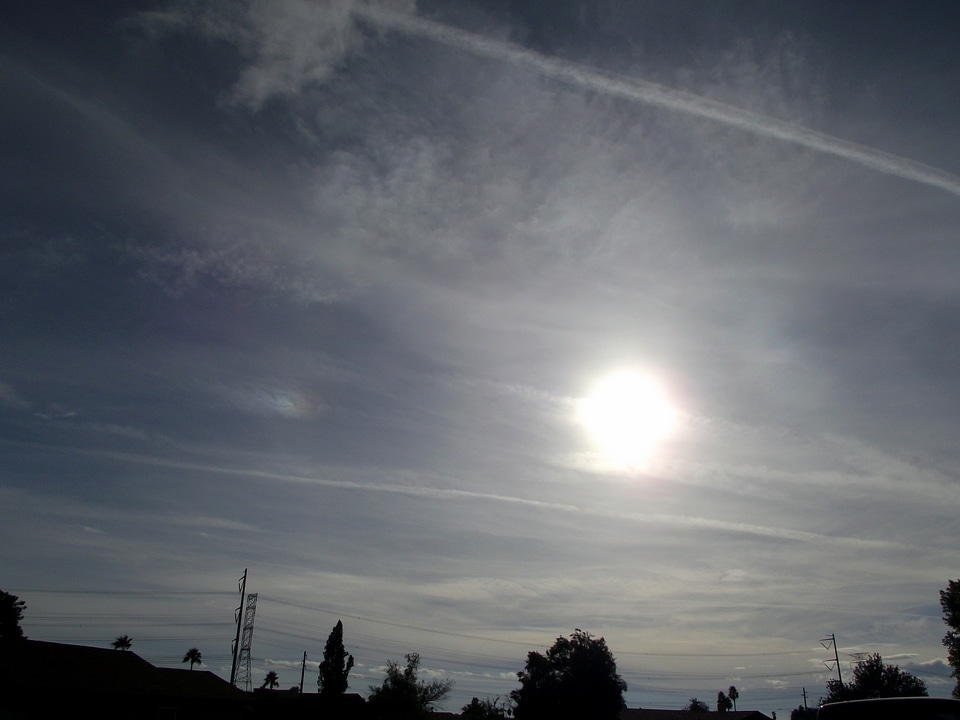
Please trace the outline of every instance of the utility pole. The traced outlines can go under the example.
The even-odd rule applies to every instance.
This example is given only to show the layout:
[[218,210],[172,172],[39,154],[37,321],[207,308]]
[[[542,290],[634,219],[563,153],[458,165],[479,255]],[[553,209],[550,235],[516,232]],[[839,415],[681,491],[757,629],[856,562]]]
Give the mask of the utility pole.
[[806,692],[805,687],[802,688],[803,696],[803,705],[805,710],[808,709],[807,702],[807,696]]
[[239,581],[240,605],[235,611],[235,620],[237,623],[237,634],[232,646],[232,664],[230,682],[231,686],[235,684],[237,669],[237,663],[240,644],[244,602],[244,597],[247,574],[246,567],[242,577]]
[[[835,634],[832,633],[830,637],[820,640],[821,644],[825,649],[829,649],[831,644],[834,651],[835,658],[834,662],[836,667],[839,682],[841,686],[843,685],[836,641]],[[828,660],[823,663],[829,668]]]
[[305,665],[307,658],[307,652],[304,650],[303,657],[301,674],[300,689],[300,694],[302,694],[303,690],[305,671]]

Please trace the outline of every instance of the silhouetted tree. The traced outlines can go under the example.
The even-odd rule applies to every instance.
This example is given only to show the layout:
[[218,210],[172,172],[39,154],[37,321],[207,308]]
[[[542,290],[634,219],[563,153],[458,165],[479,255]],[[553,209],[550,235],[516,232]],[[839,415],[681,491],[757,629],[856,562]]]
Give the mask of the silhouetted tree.
[[116,650],[126,651],[129,650],[132,645],[132,640],[128,635],[123,635],[118,637],[111,643],[111,647]]
[[951,580],[946,589],[940,591],[940,601],[943,614],[943,619],[949,629],[943,638],[941,643],[948,649],[948,663],[953,669],[950,676],[958,680],[951,694],[955,697],[960,698],[960,580]]
[[732,699],[720,691],[717,698],[717,712],[722,713],[726,712],[731,709],[732,709],[733,705]]
[[327,638],[322,661],[319,665],[319,674],[317,682],[321,695],[331,696],[342,695],[348,689],[348,675],[354,664],[354,659],[352,655],[347,654],[343,642],[343,622],[339,620]]
[[709,712],[709,707],[706,702],[701,701],[694,697],[690,699],[688,705],[684,709],[691,712]]
[[517,674],[522,688],[510,692],[514,703],[514,716],[519,720],[615,720],[625,705],[623,698],[627,685],[617,672],[616,663],[603,638],[595,638],[590,633],[577,629],[569,638],[559,637],[545,655],[533,651],[528,654],[525,670]]
[[481,701],[477,697],[473,697],[470,703],[462,707],[460,715],[461,720],[504,720],[511,714],[511,710],[501,698],[485,699]]
[[0,590],[0,639],[26,639],[20,624],[26,607],[25,602],[21,600],[15,595]]
[[844,684],[837,680],[830,680],[827,684],[828,695],[823,702],[833,702],[873,698],[924,696],[928,694],[925,682],[910,673],[902,671],[895,665],[885,665],[878,653],[858,663],[854,669],[852,682]]
[[193,668],[194,664],[202,664],[202,653],[196,648],[190,648],[186,653],[182,661],[183,663],[189,662],[191,671]]
[[816,720],[818,712],[818,708],[807,708],[802,705],[791,711],[791,720]]
[[450,680],[436,680],[429,682],[418,680],[420,657],[418,653],[411,653],[404,656],[407,662],[403,669],[395,660],[388,661],[385,678],[380,686],[370,686],[368,704],[375,713],[383,717],[406,719],[423,718],[448,694],[454,683]]
[[736,703],[739,697],[739,692],[735,686],[731,685],[728,690],[727,696],[733,705],[733,710],[737,710]]
[[279,680],[278,676],[276,672],[271,670],[266,673],[264,680],[261,686],[262,689],[267,689],[272,690],[279,686]]

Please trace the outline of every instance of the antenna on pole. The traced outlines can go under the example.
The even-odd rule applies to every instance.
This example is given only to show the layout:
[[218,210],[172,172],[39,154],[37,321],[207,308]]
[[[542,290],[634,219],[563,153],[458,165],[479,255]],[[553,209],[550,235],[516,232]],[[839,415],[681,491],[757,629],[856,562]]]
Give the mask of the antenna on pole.
[[[834,659],[833,661],[835,665],[839,682],[841,686],[843,685],[835,635],[832,633],[829,637],[820,640],[821,645],[826,649],[832,648],[834,652]],[[824,661],[823,664],[830,669],[829,661]]]
[[237,624],[237,630],[236,637],[232,644],[231,650],[232,654],[232,663],[230,681],[230,685],[235,685],[237,671],[238,651],[239,653],[244,603],[244,596],[247,574],[247,569],[245,569],[243,575],[239,581],[240,605],[235,611],[235,621]]

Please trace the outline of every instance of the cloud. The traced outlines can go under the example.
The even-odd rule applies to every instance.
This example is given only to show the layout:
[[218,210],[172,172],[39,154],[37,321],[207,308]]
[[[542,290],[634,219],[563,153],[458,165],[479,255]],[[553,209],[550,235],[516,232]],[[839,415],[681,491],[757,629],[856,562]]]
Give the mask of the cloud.
[[271,96],[293,97],[310,85],[327,80],[335,65],[359,42],[351,18],[352,0],[327,0],[323,2],[312,2],[308,0],[278,0],[274,2],[252,4],[247,17],[248,23],[243,30],[241,47],[251,58],[251,63],[244,68],[233,90],[233,99],[258,111]]
[[178,526],[187,527],[192,527],[203,531],[215,529],[216,530],[227,530],[244,533],[257,532],[262,531],[248,523],[240,522],[223,518],[210,516],[174,516],[166,519],[165,521]]
[[0,381],[0,407],[6,407],[12,410],[26,412],[31,410],[33,416],[46,421],[56,421],[68,419],[77,415],[76,411],[66,409],[57,403],[48,401],[44,402],[36,401],[26,397],[10,385]]
[[932,695],[947,695],[956,684],[956,680],[951,676],[953,669],[944,658],[934,658],[926,661],[914,662],[909,661],[909,657],[902,658],[908,662],[895,662],[892,654],[889,659],[884,654],[883,661],[901,665],[901,669],[919,677],[926,683]]
[[346,296],[335,283],[325,284],[322,278],[271,257],[260,248],[247,246],[238,243],[224,246],[172,247],[153,246],[128,242],[124,247],[124,251],[142,263],[140,275],[144,280],[156,284],[175,297],[179,297],[212,281],[227,287],[270,294],[281,294],[296,301],[306,303],[326,303],[341,300]]
[[[229,100],[257,112],[272,98],[292,99],[315,84],[325,82],[345,58],[361,47],[361,35],[355,27],[354,13],[357,6],[367,4],[368,0],[269,0],[262,2],[254,0],[231,4],[207,3],[200,0],[183,0],[164,10],[140,13],[137,20],[141,26],[156,31],[176,29],[195,33],[208,38],[230,42],[238,48],[247,61],[229,95]],[[412,0],[395,0],[388,4],[395,10],[412,7]]]
[[740,584],[748,582],[751,578],[750,573],[742,569],[736,568],[725,571],[720,578],[720,582],[725,583],[731,583]]
[[6,383],[0,382],[0,405],[17,410],[28,410],[33,407],[33,403],[23,397],[12,387]]
[[[4,538],[38,537],[15,562],[15,575],[79,585],[234,589],[233,566],[248,562],[261,596],[325,604],[305,611],[303,638],[319,648],[338,612],[369,629],[356,643],[367,667],[418,648],[459,668],[486,634],[539,646],[577,626],[604,632],[635,676],[643,676],[644,650],[771,652],[812,643],[827,629],[860,648],[882,638],[919,660],[940,646],[934,582],[955,568],[953,394],[909,355],[925,353],[949,374],[951,309],[934,303],[956,295],[955,197],[899,182],[864,169],[833,136],[812,137],[768,116],[802,117],[810,126],[860,131],[867,118],[797,112],[778,84],[797,58],[766,66],[769,32],[757,44],[760,66],[739,47],[714,77],[687,82],[655,53],[620,54],[620,68],[647,54],[651,76],[698,95],[603,72],[371,4],[181,2],[140,18],[142,27],[194,37],[130,48],[143,64],[89,52],[61,73],[33,62],[17,124],[47,128],[23,147],[54,147],[34,165],[52,192],[35,193],[62,243],[18,241],[10,260],[12,311],[27,319],[3,326],[10,351],[0,405],[16,433],[0,442],[6,462],[4,498]],[[605,473],[572,419],[574,402],[595,376],[622,362],[648,364],[669,379],[685,412],[683,425],[645,473]],[[291,608],[272,616],[263,605],[261,653],[299,674],[300,630],[277,632]],[[490,651],[491,672],[465,670],[458,677],[512,678],[526,648]],[[577,19],[558,55],[584,58],[603,40]],[[40,423],[33,414],[51,394],[84,410],[81,418]],[[911,147],[895,117],[882,118],[858,137],[883,137]],[[535,28],[524,2],[500,7],[542,33],[536,46],[549,47],[557,26]],[[760,663],[737,658],[728,664],[757,686]],[[439,13],[464,19],[460,3],[429,4]],[[840,83],[830,78],[825,108],[836,111]],[[628,42],[638,51],[644,34],[631,27]],[[943,440],[943,451],[924,454],[920,445]],[[903,303],[903,295],[924,294],[930,304]],[[715,678],[730,670],[714,658]]]
[[223,388],[223,392],[234,406],[246,412],[265,415],[274,415],[294,419],[308,420],[317,417],[323,410],[323,404],[319,399],[296,388],[291,387],[270,389],[265,387],[249,387],[247,388]]
[[[459,502],[481,501],[541,510],[548,514],[560,513],[611,521],[616,520],[641,526],[664,527],[676,530],[700,530],[721,535],[746,536],[839,548],[889,551],[903,548],[902,543],[895,539],[859,537],[853,534],[841,535],[827,534],[787,527],[731,520],[705,515],[640,511],[618,508],[588,507],[573,503],[561,503],[543,499],[420,484],[420,474],[412,474],[409,484],[372,480],[370,470],[358,470],[363,479],[337,478],[337,468],[331,468],[327,477],[321,472],[310,476],[203,463],[150,455],[83,449],[71,451],[79,455],[108,458],[150,466],[191,470],[232,476],[340,489],[363,493],[398,495],[428,500]],[[387,474],[393,481],[404,474],[392,469]]]
[[123,425],[112,423],[94,423],[83,426],[88,430],[102,434],[129,438],[139,440],[145,440],[149,439],[149,435],[143,429],[127,425]]
[[426,38],[479,55],[535,70],[545,76],[589,90],[627,99],[710,120],[752,133],[796,144],[806,148],[845,159],[877,171],[932,186],[960,196],[960,177],[921,163],[774,118],[638,78],[627,78],[599,72],[559,58],[550,57],[522,47],[470,33],[408,13],[391,13],[379,8],[358,7],[355,12],[378,26]]

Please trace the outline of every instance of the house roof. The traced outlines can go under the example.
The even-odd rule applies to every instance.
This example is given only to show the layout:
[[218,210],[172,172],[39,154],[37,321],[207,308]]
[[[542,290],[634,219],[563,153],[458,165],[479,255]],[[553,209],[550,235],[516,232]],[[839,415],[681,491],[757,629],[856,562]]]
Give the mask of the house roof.
[[54,686],[60,692],[101,690],[146,695],[173,695],[181,697],[226,698],[242,697],[243,693],[211,672],[182,669],[157,668],[133,652],[31,640],[0,641],[0,686],[42,692]]
[[758,711],[728,711],[721,713],[710,711],[668,710],[660,709],[628,708],[620,712],[620,720],[772,720],[768,716]]

